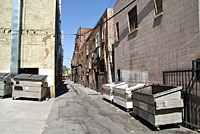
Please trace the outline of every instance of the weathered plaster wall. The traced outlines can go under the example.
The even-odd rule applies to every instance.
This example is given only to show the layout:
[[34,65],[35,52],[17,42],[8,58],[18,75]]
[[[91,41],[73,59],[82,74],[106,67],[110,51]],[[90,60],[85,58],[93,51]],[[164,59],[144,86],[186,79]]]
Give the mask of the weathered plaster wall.
[[55,5],[54,1],[45,0],[37,1],[37,2],[30,0],[25,0],[24,3],[23,11],[22,24],[22,28],[23,30],[21,38],[21,67],[24,68],[37,68],[35,67],[46,69],[53,69],[54,67],[54,62],[55,36],[54,38],[55,32]]
[[9,72],[10,70],[10,50],[11,34],[11,25],[12,9],[12,0],[1,0],[0,5],[0,14],[1,12],[0,19],[0,64],[1,62],[0,68],[0,72]]
[[[22,32],[21,37],[20,60],[20,68],[39,68],[39,74],[44,75],[48,75],[48,83],[51,88],[52,93],[53,91],[54,84],[55,56],[55,36],[56,6],[56,0],[41,0],[37,1],[29,0],[23,0],[22,19]],[[0,68],[0,72],[9,72],[10,68],[10,62],[11,32],[10,34],[11,28],[12,6],[12,0],[2,0],[0,3],[1,20],[0,23],[0,61],[1,65]]]

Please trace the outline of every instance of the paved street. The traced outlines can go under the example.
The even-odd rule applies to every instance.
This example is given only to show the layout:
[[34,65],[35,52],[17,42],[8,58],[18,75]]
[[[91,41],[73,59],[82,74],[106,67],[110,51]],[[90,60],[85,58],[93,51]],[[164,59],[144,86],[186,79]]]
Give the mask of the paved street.
[[13,100],[11,98],[7,98],[3,99],[0,99],[0,134],[41,134],[45,126],[46,122],[47,119],[53,103],[54,99],[50,99],[49,101],[44,101],[38,102],[38,100],[26,99],[21,99]]
[[109,103],[102,99],[102,95],[90,89],[82,87],[77,84],[73,84],[73,83],[69,81],[67,82],[69,91],[66,93],[55,99],[53,106],[48,119],[46,127],[43,133],[46,134],[87,134],[133,134],[131,133],[140,134],[152,134],[156,133],[163,134],[172,134],[195,133],[183,127],[179,128],[174,128],[170,126],[163,128],[158,132],[153,130],[153,128],[149,124],[145,122],[135,118],[118,107],[114,105]]

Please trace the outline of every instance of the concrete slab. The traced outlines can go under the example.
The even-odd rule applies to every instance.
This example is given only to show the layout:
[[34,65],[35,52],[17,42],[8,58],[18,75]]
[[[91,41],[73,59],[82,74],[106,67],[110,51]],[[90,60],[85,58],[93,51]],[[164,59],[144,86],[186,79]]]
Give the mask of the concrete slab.
[[8,98],[4,99],[0,99],[0,133],[7,134],[41,134],[46,124],[46,121],[50,112],[54,99],[50,99],[49,101],[45,101],[39,102],[36,100],[12,100],[11,98]]

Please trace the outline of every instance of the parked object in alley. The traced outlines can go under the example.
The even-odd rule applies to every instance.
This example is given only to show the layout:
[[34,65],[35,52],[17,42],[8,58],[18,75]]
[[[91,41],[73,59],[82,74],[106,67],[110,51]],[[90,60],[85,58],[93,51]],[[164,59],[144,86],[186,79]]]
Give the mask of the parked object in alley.
[[2,98],[7,95],[11,95],[11,90],[12,92],[11,88],[12,90],[11,85],[10,74],[8,73],[0,73],[0,97]]
[[12,97],[14,99],[18,97],[29,98],[34,98],[39,99],[40,102],[42,98],[48,97],[49,93],[48,83],[46,82],[47,80],[47,75],[42,75],[24,74],[20,74],[14,77],[14,81]]
[[103,97],[108,100],[112,102],[114,97],[113,92],[113,87],[121,85],[126,84],[125,82],[121,82],[119,83],[115,83],[103,84],[102,89],[103,89],[102,93],[103,91]]
[[159,126],[163,125],[172,124],[182,124],[182,120],[183,100],[181,98],[181,93],[182,87],[163,86],[159,85],[152,85],[136,90],[137,91],[132,91],[133,107],[133,113],[146,120],[156,127],[159,131]]
[[131,98],[132,94],[131,91],[136,90],[139,88],[141,88],[145,86],[145,84],[143,83],[135,84],[137,83],[127,83],[125,84],[113,87],[114,93],[113,93],[114,95],[113,102],[127,109],[128,112],[130,108],[131,110],[133,107],[133,103]]

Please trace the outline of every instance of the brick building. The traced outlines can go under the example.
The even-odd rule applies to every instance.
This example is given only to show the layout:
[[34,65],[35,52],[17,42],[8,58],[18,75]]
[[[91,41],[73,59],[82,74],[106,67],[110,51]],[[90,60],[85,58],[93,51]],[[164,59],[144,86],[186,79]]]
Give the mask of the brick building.
[[82,28],[80,27],[77,32],[77,35],[75,39],[75,44],[72,60],[71,64],[72,74],[72,81],[76,82],[74,83],[80,83],[81,85],[82,81],[82,72],[83,62],[83,58],[87,56],[83,56],[85,44],[86,39],[89,35],[92,29],[86,28]]
[[[95,28],[93,32],[88,40],[90,40],[93,42],[88,43],[88,47],[90,48],[89,54],[92,58],[90,62],[91,66],[92,66],[90,71],[89,69],[88,71],[90,74],[90,78],[88,81],[90,85],[90,87],[92,87],[97,90],[97,91],[102,92],[102,85],[106,83],[110,83],[113,81],[112,76],[113,67],[112,58],[112,46],[114,43],[114,21],[113,19],[109,19],[112,15],[113,17],[113,9],[109,8],[104,12],[104,13],[97,23]],[[89,62],[88,65],[89,67]]]
[[[200,128],[200,104],[198,103],[200,100],[200,91],[199,74],[200,64],[196,62],[196,69],[192,65],[192,61],[200,58],[200,40],[199,36],[200,24],[200,4],[199,0],[133,0],[117,0],[114,6],[114,14],[119,14],[114,17],[115,29],[115,72],[116,80],[130,82],[144,82],[148,84],[153,84],[182,85],[183,87],[183,95],[185,108],[184,111],[184,124],[197,128]],[[168,75],[164,77],[164,72],[168,70]]]
[[[102,88],[102,84],[107,83],[111,83],[113,80],[112,73],[113,75],[113,65],[112,60],[113,62],[112,55],[112,46],[114,42],[114,20],[109,18],[114,15],[113,14],[113,9],[109,8],[104,12],[104,13],[97,23],[94,29],[88,31],[92,31],[90,32],[86,32],[87,34],[84,34],[83,33],[81,34],[76,34],[81,36],[77,36],[83,38],[81,42],[77,43],[77,41],[75,41],[75,46],[81,46],[74,50],[74,54],[72,62],[72,66],[76,65],[76,68],[74,67],[73,66],[73,70],[78,70],[73,72],[73,81],[77,75],[79,79],[79,83],[94,89],[101,92]],[[75,60],[76,54],[77,52],[79,57]],[[85,36],[84,38],[82,35],[82,34]],[[75,64],[73,63],[78,63],[80,64]],[[89,37],[85,38],[86,36],[88,36]]]
[[51,92],[51,96],[55,98],[55,94],[57,87],[59,87],[61,83],[62,68],[63,52],[61,41],[61,17],[60,19],[61,11],[61,0],[55,0],[51,1],[47,0],[41,0],[36,2],[31,0],[2,0],[0,4],[1,19],[0,24],[0,60],[1,64],[0,68],[0,72],[9,72],[13,75],[20,73],[32,73],[42,75],[48,75],[47,79]]
[[[173,0],[168,1],[166,0],[139,0],[141,1],[136,1],[122,12],[114,18],[115,24],[115,33],[116,37],[115,44],[115,53],[116,69],[115,71],[117,75],[120,74],[120,80],[125,81],[136,82],[157,83],[162,83],[162,71],[169,70],[173,70],[185,68],[191,68],[192,64],[190,63],[195,59],[200,58],[199,31],[200,26],[199,17],[199,1],[197,0],[187,1],[189,0],[183,0],[179,1]],[[131,0],[117,0],[114,6],[114,13],[116,13],[125,6],[132,2]]]

